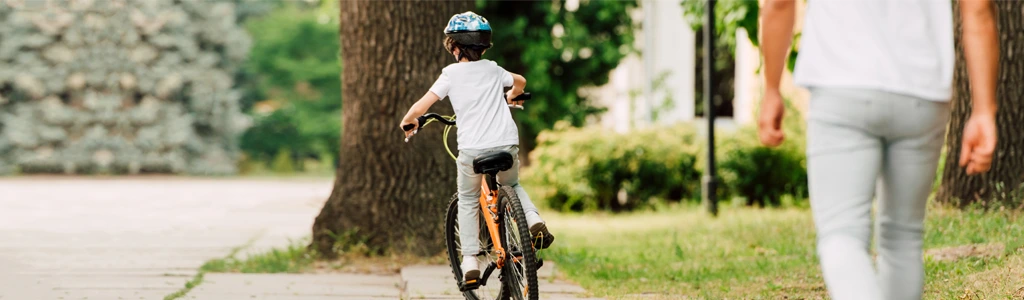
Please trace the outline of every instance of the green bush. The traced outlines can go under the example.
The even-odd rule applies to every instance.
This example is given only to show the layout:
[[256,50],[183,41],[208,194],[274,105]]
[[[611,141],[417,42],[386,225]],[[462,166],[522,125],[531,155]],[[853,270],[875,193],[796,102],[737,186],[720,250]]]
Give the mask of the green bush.
[[271,166],[271,170],[276,173],[285,174],[293,173],[295,171],[295,167],[289,150],[286,149],[279,152],[272,162]]
[[656,199],[671,201],[698,199],[700,174],[695,170],[697,148],[694,128],[687,126],[677,126],[639,130],[625,134],[615,133],[603,128],[568,128],[567,123],[559,123],[554,131],[546,131],[537,137],[538,146],[530,155],[533,165],[525,171],[524,176],[540,187],[541,196],[555,210],[570,211],[605,210],[622,211],[650,205]]
[[[305,162],[311,159],[327,164],[336,161],[340,148],[341,123],[340,64],[339,57],[338,22],[336,12],[336,2],[322,1],[319,8],[307,3],[289,2],[280,4],[269,14],[251,18],[245,24],[254,41],[253,49],[245,69],[244,81],[248,83],[245,104],[248,113],[253,116],[254,124],[241,138],[241,146],[251,163],[283,166],[285,162],[276,162],[277,159],[286,159],[300,171],[308,171]],[[270,170],[279,169],[271,165]]]
[[727,194],[744,198],[746,205],[771,206],[779,206],[783,195],[790,195],[797,199],[805,199],[807,195],[807,173],[805,163],[805,157],[802,144],[798,145],[791,140],[776,148],[763,147],[757,138],[755,128],[749,127],[742,130],[729,138],[732,144],[727,147],[723,147],[724,153],[719,161],[720,175],[727,189]]
[[757,124],[748,124],[729,134],[719,135],[716,151],[720,179],[723,183],[722,194],[727,197],[741,197],[746,205],[773,206],[781,206],[783,197],[789,195],[797,202],[805,201],[808,194],[805,148],[806,138],[806,123],[800,111],[787,99],[785,103],[785,116],[783,124],[785,139],[784,143],[777,147],[766,147],[761,144],[757,132]]
[[[530,155],[531,166],[524,171],[525,178],[540,191],[537,199],[544,199],[551,208],[563,211],[607,210],[614,211],[630,210],[650,205],[657,199],[671,201],[698,200],[700,196],[700,178],[704,169],[706,153],[704,142],[691,125],[662,126],[638,130],[623,134],[615,133],[603,128],[569,128],[568,124],[562,123],[555,130],[542,132],[538,137],[538,146]],[[804,150],[805,138],[805,123],[799,112],[788,103],[784,128],[786,140],[780,147],[770,148],[760,145],[755,124],[747,125],[734,132],[716,132],[716,154],[721,182],[719,199],[743,198],[746,205],[780,206],[784,196],[790,196],[798,202],[807,198],[807,174]]]

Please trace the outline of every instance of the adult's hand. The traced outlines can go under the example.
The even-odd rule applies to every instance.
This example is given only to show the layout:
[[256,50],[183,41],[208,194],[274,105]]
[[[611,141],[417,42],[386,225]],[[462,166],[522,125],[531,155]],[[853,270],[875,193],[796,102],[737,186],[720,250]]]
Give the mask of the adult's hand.
[[993,155],[997,144],[997,132],[995,116],[991,114],[982,113],[980,114],[974,114],[968,119],[963,132],[961,150],[959,165],[966,168],[968,175],[974,175],[986,172],[990,169]]
[[778,90],[773,89],[766,92],[762,101],[760,115],[758,121],[758,133],[761,143],[772,148],[779,145],[784,141],[784,134],[782,130],[782,123],[784,112],[784,106],[781,94]]

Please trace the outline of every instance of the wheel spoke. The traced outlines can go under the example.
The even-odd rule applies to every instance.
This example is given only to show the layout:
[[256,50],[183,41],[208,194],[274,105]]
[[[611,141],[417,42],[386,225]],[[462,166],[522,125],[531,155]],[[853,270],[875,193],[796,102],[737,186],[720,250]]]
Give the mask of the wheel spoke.
[[[476,256],[479,262],[481,273],[492,263],[496,262],[494,255],[494,246],[490,238],[489,232],[483,218],[479,218],[480,229],[478,232],[480,251],[471,255]],[[448,246],[454,246],[454,249],[449,249],[452,253],[456,253],[455,257],[449,257],[454,260],[453,267],[459,275],[458,278],[462,278],[463,271],[460,266],[465,254],[462,250],[461,229],[457,220],[457,214],[449,216],[452,220],[449,231],[454,234],[453,242]],[[493,272],[486,281],[486,285],[481,286],[474,290],[465,292],[469,298],[471,293],[478,299],[497,299],[501,293],[501,282],[496,274],[501,272]]]
[[[525,281],[524,277],[526,268],[522,254],[525,249],[521,242],[522,241],[518,223],[514,218],[509,218],[508,222],[504,222],[505,228],[505,237],[509,249],[507,249],[509,261],[511,264],[506,267],[510,267],[511,274],[509,292],[513,293],[516,299],[524,299],[529,293],[529,288]],[[506,207],[506,215],[512,215],[512,207]]]

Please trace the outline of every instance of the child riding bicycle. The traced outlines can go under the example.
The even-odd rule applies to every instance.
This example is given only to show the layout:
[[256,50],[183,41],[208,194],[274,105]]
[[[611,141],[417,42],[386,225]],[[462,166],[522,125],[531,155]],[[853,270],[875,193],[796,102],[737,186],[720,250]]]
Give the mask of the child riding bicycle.
[[[448,96],[458,118],[457,137],[459,154],[457,160],[457,186],[459,202],[458,218],[463,259],[461,265],[466,281],[480,278],[480,270],[476,254],[480,252],[479,238],[480,184],[482,174],[476,174],[473,169],[474,158],[487,153],[502,151],[512,154],[514,161],[512,168],[497,174],[497,180],[501,185],[513,188],[521,202],[531,236],[539,241],[534,245],[540,250],[549,247],[554,238],[524,189],[519,183],[518,130],[507,104],[521,105],[522,101],[511,101],[524,92],[526,80],[523,76],[509,72],[490,60],[480,58],[491,46],[491,28],[486,19],[472,12],[466,12],[452,16],[444,31],[446,36],[444,43],[445,49],[455,57],[456,62],[445,67],[436,81],[426,94],[411,107],[399,127],[413,126],[405,132],[407,138],[416,133],[420,125],[415,118],[425,113],[436,102]],[[512,87],[506,93],[508,103],[503,99],[502,90],[506,87]]]

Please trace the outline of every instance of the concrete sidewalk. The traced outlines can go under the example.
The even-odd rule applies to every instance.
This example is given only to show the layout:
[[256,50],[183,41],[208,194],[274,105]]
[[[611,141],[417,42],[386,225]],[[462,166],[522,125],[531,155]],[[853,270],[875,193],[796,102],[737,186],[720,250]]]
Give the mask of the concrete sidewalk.
[[[207,274],[203,284],[194,289],[185,299],[210,300],[235,299],[295,300],[362,299],[465,299],[458,290],[448,266],[411,266],[403,268],[399,275],[329,274],[308,275],[304,274]],[[578,286],[554,279],[553,269],[545,266],[539,274],[541,299],[584,299],[585,291]]]
[[255,237],[254,247],[285,246],[290,238],[308,235],[313,219],[331,190],[331,180],[269,180],[197,179],[169,177],[114,178],[26,177],[0,180],[0,300],[98,299],[160,299],[180,289],[196,274],[198,267],[208,260],[225,256],[234,248],[249,242]]
[[[235,247],[250,244],[250,250],[286,246],[292,238],[308,236],[313,220],[331,191],[332,180],[200,179],[172,177],[98,178],[53,177],[26,177],[0,180],[0,300],[123,299],[159,300],[182,289],[196,274],[199,267],[208,260],[227,256]],[[250,299],[392,299],[424,297],[431,299],[460,299],[447,266],[411,266],[392,276],[343,274],[311,275],[275,274],[206,274],[202,283],[181,299],[221,300]],[[544,299],[573,298],[583,290],[573,285],[545,281],[539,283]]]

